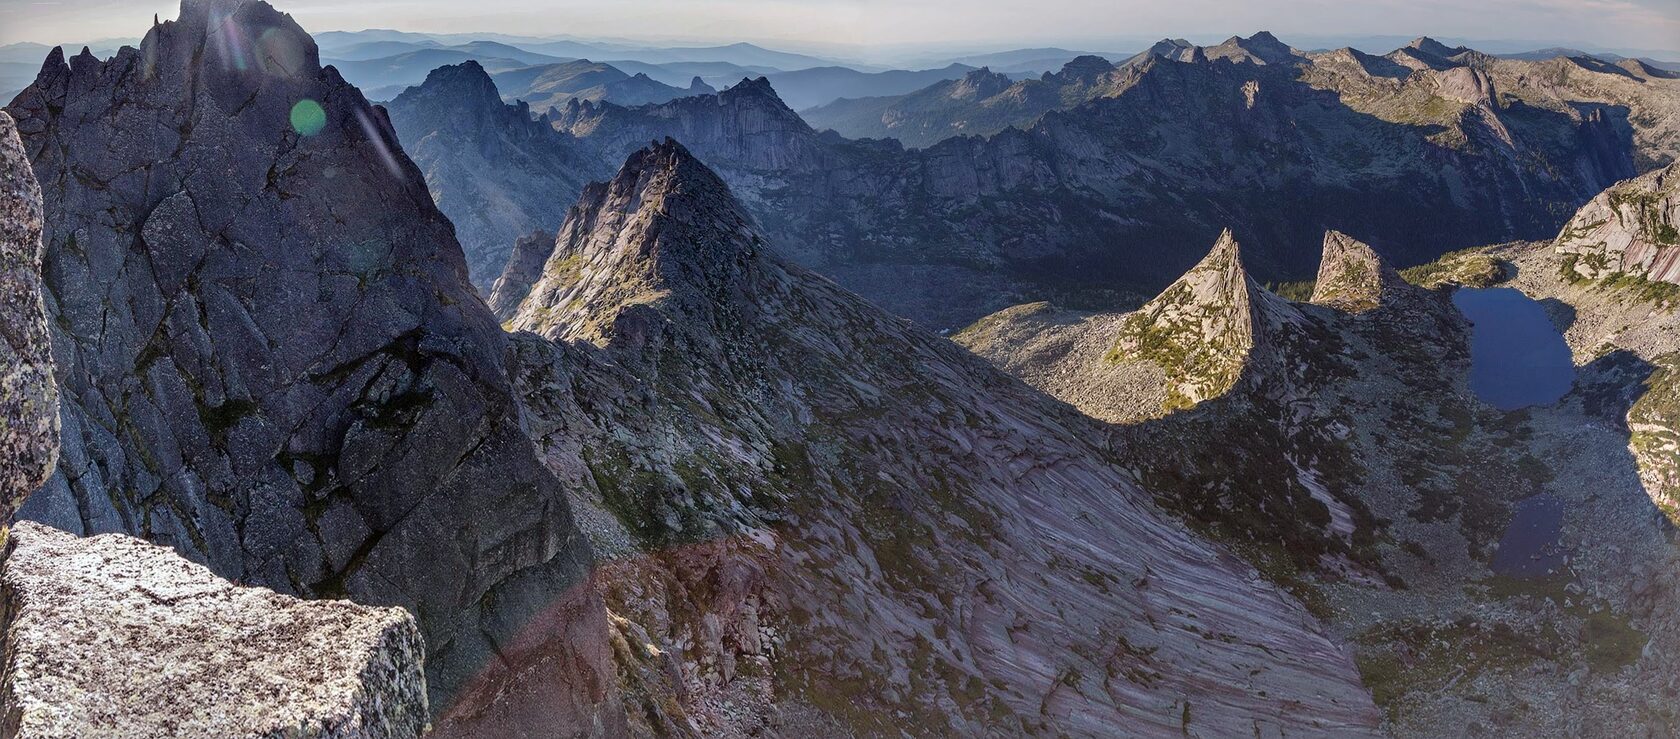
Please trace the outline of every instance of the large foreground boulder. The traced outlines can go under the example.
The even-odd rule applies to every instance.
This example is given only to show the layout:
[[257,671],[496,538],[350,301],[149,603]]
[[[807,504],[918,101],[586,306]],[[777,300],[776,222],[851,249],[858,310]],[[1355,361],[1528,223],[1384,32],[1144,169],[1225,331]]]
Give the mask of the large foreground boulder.
[[0,612],[4,629],[5,678],[0,691],[0,734],[25,739],[68,737],[414,737],[425,729],[427,718],[422,641],[414,619],[404,609],[367,607],[344,601],[305,601],[266,589],[239,587],[165,549],[121,534],[82,538],[26,521],[11,529],[0,587]]

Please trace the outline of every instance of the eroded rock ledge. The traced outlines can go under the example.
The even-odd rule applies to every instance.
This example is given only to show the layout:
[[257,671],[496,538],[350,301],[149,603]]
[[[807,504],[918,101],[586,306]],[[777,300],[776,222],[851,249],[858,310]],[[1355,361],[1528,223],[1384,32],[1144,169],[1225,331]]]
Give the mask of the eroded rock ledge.
[[419,736],[428,721],[422,641],[414,620],[404,609],[367,607],[344,601],[305,601],[264,589],[237,586],[163,548],[121,534],[83,538],[25,521],[12,528],[0,582],[0,622],[4,627],[5,680],[0,685],[0,734],[21,739],[72,737],[319,737],[376,739]]

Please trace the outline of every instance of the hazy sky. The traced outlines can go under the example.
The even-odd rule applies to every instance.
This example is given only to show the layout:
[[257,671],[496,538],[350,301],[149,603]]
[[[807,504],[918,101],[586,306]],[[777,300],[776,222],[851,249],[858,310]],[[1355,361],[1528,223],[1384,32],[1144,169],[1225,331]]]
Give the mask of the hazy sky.
[[[799,46],[903,47],[908,46],[995,48],[1013,45],[1075,45],[1098,50],[1130,51],[1136,39],[1172,36],[1204,41],[1267,28],[1283,38],[1433,35],[1475,39],[1562,42],[1598,49],[1680,50],[1680,0],[966,0],[962,2],[916,0],[270,0],[312,31],[382,28],[432,32],[492,31],[518,34],[707,41],[782,41]],[[0,44],[26,40],[56,43],[143,34],[154,12],[171,19],[177,12],[178,2],[147,0],[0,0]]]

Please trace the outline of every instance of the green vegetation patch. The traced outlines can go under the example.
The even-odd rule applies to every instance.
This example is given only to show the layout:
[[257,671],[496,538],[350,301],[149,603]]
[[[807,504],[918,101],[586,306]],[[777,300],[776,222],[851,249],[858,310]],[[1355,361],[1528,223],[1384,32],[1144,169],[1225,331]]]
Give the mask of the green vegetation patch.
[[1502,263],[1480,247],[1447,253],[1432,262],[1400,270],[1401,277],[1411,284],[1430,289],[1453,285],[1469,287],[1487,287],[1505,280],[1505,271]]

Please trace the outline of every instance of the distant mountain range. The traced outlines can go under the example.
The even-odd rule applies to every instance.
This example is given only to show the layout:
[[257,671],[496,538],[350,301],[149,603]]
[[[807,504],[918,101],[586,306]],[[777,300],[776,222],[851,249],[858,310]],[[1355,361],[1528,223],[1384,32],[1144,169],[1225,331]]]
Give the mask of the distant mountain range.
[[[1593,56],[1573,49],[1549,49],[1497,57],[1423,36],[1381,57],[1349,48],[1314,53],[1294,48],[1263,31],[1249,37],[1233,37],[1213,46],[1199,46],[1182,39],[1164,39],[1140,54],[1110,59],[1085,55],[1037,78],[1014,81],[988,67],[971,72],[962,80],[943,81],[903,95],[841,99],[801,112],[813,128],[833,130],[849,138],[894,138],[908,146],[925,147],[955,135],[991,135],[1010,127],[1025,128],[1050,111],[1066,110],[1098,98],[1110,96],[1132,84],[1134,68],[1153,57],[1189,63],[1201,59],[1314,68],[1308,57],[1327,56],[1356,65],[1366,74],[1398,80],[1422,69],[1441,71],[1503,59],[1534,62],[1569,57],[1576,65],[1646,78],[1668,76],[1675,65],[1608,55]],[[1002,54],[997,61],[1010,62],[1010,54]],[[1020,57],[1035,56],[1025,52],[1011,52]]]
[[[390,112],[402,140],[435,139],[436,148],[410,152],[425,171],[525,168],[519,158],[463,164],[461,156],[505,141],[575,153],[583,161],[611,162],[657,138],[673,136],[720,173],[781,251],[895,312],[936,328],[961,327],[1010,298],[1054,297],[1100,306],[1161,288],[1227,225],[1249,235],[1249,266],[1265,280],[1299,279],[1313,268],[1317,255],[1298,248],[1333,227],[1373,241],[1384,255],[1406,266],[1427,261],[1455,247],[1552,235],[1578,205],[1611,182],[1666,163],[1680,134],[1674,81],[1591,59],[1505,60],[1423,39],[1385,57],[1351,50],[1301,52],[1264,33],[1207,47],[1168,40],[1128,63],[1085,57],[1037,80],[1017,81],[985,70],[914,93],[928,106],[900,110],[908,120],[939,120],[958,133],[1000,128],[994,135],[954,137],[931,124],[920,151],[893,140],[854,140],[815,128],[782,101],[769,79],[747,80],[721,92],[639,107],[575,100],[546,118],[559,135],[530,136],[494,128],[434,130],[429,122],[472,118],[467,94],[439,87]],[[457,185],[442,177],[433,185],[446,214],[456,221],[471,264],[494,265],[496,256],[476,256],[474,246],[507,254],[516,238],[536,228],[553,229],[552,217],[470,226],[483,212],[443,204]],[[564,187],[552,186],[532,202],[563,202]],[[469,75],[454,75],[463,90],[485,87]]]
[[[474,60],[493,73],[584,60],[605,64],[630,77],[644,74],[649,81],[681,91],[692,89],[696,77],[715,90],[757,75],[767,77],[791,108],[804,110],[844,99],[880,98],[911,94],[940,82],[957,80],[980,67],[1018,82],[1058,70],[1080,57],[1099,57],[1118,64],[1135,56],[1135,52],[1088,51],[1059,47],[1037,47],[985,52],[962,52],[905,59],[896,69],[822,55],[767,48],[750,43],[707,45],[667,45],[625,40],[526,36],[495,33],[420,33],[383,29],[328,31],[316,35],[323,63],[332,65],[373,100],[388,100],[420,82],[436,67]],[[8,100],[32,80],[52,46],[27,42],[0,46],[0,101]],[[872,101],[819,114],[820,126],[860,132],[865,129],[844,119],[882,113],[887,103]],[[1564,56],[1589,56],[1613,64],[1631,58],[1613,53],[1585,52],[1572,48],[1556,47],[1498,54],[1505,58],[1536,60]],[[640,82],[630,85],[622,97],[608,90],[589,94],[591,99],[631,103],[656,101],[668,91]],[[109,58],[121,46],[139,44],[139,39],[108,39],[65,45],[68,56],[86,45],[100,58]],[[1680,71],[1680,63],[1640,56],[1638,60],[1657,70]],[[531,101],[537,111],[565,100],[544,99]]]
[[577,60],[505,71],[492,75],[504,97],[510,100],[524,100],[534,109],[539,111],[561,106],[571,99],[613,102],[630,105],[665,102],[678,97],[711,93],[717,90],[695,76],[686,87],[668,85],[653,79],[645,73],[628,74],[612,65],[584,60]]

